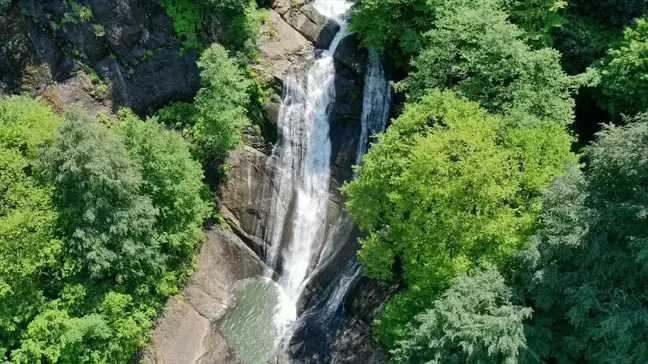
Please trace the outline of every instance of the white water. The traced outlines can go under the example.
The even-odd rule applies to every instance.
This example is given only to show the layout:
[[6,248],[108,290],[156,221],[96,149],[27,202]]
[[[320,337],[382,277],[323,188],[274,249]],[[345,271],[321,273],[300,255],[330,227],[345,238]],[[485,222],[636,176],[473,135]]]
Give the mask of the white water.
[[[391,86],[386,76],[379,57],[375,52],[369,52],[368,58],[365,70],[363,96],[363,105],[361,117],[361,134],[358,141],[356,156],[356,165],[362,164],[362,158],[368,149],[371,136],[385,131],[391,105]],[[323,308],[316,314],[320,323],[324,324],[329,321],[338,309],[348,292],[360,276],[362,268],[355,260],[347,262],[346,269],[341,269],[338,279]],[[340,216],[341,221],[337,221],[335,227],[341,234],[335,237],[343,242],[349,237],[353,223],[345,214]],[[341,248],[340,244],[329,244],[323,256],[329,258],[333,258],[335,254]],[[354,178],[358,176],[354,172]],[[325,261],[324,265],[329,263]]]
[[361,133],[357,150],[356,159],[356,165],[362,165],[362,158],[368,149],[369,143],[369,138],[375,134],[384,132],[390,111],[391,101],[391,86],[385,75],[379,56],[375,52],[370,51],[368,57],[365,73],[363,95],[363,105],[361,119]]
[[318,11],[339,23],[340,27],[328,50],[323,51],[312,63],[305,76],[299,72],[292,73],[286,78],[278,123],[281,141],[274,158],[277,188],[272,207],[274,219],[271,229],[271,241],[272,249],[269,253],[268,262],[274,269],[281,262],[282,271],[278,281],[288,299],[276,318],[278,325],[285,327],[296,318],[295,306],[304,288],[304,284],[312,267],[313,256],[325,241],[327,208],[329,196],[331,146],[329,136],[329,113],[335,98],[335,72],[333,55],[338,44],[346,35],[346,15],[352,4],[342,0],[316,0],[314,5]]

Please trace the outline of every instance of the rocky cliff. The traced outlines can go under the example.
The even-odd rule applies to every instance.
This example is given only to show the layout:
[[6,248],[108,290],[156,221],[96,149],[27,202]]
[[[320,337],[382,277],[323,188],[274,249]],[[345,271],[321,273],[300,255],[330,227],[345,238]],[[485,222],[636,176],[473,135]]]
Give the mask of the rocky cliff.
[[[0,96],[24,92],[37,95],[61,112],[70,104],[81,103],[93,113],[113,111],[124,105],[142,114],[172,101],[192,101],[199,86],[198,53],[183,49],[174,32],[173,22],[155,0],[88,0],[80,3],[63,0],[15,0],[11,6],[0,15]],[[197,270],[180,296],[170,299],[142,359],[152,363],[237,363],[235,356],[214,326],[229,304],[228,289],[234,281],[264,273],[268,245],[271,191],[275,186],[271,144],[250,126],[244,136],[244,145],[232,152],[227,161],[230,171],[218,190],[221,211],[228,224],[228,229],[210,229],[199,253]],[[258,43],[259,59],[251,66],[275,89],[270,101],[263,108],[267,123],[276,125],[285,75],[316,49],[328,47],[340,26],[321,15],[305,0],[268,0],[269,18],[263,25]],[[389,294],[361,281],[345,306],[352,308],[336,316],[336,321],[321,333],[306,323],[293,341],[295,361],[307,363],[350,363],[361,359],[369,363],[382,363],[385,355],[370,337],[370,317],[365,313],[375,311]],[[336,101],[330,115],[330,136],[332,145],[330,197],[327,219],[332,222],[343,215],[342,200],[337,188],[352,177],[351,166],[355,161],[362,103],[363,75],[366,52],[360,49],[355,38],[351,36],[343,40],[336,50]],[[336,259],[342,261],[354,254],[356,234],[351,234],[349,242],[310,285],[311,296],[302,303],[301,311],[317,304],[335,275]]]
[[[40,94],[50,87],[49,96],[62,105],[75,101],[94,101],[108,108],[127,106],[139,113],[161,106],[172,100],[192,100],[199,86],[199,73],[196,64],[199,54],[190,50],[181,51],[181,45],[174,32],[173,23],[156,1],[142,0],[90,0],[82,4],[63,0],[20,0],[13,3],[0,17],[0,45],[0,94],[27,92]],[[87,84],[81,90],[89,95],[93,100],[77,100],[83,96],[66,94],[62,85],[72,82]],[[92,82],[71,81],[81,74],[89,75]]]

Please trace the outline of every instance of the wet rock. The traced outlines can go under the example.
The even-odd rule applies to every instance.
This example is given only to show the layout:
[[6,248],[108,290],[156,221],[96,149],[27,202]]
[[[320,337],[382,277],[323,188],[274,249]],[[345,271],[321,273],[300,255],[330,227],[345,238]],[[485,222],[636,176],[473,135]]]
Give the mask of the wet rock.
[[225,163],[231,167],[222,186],[221,211],[235,229],[239,229],[249,237],[253,243],[252,248],[263,257],[266,249],[264,241],[268,235],[269,224],[271,213],[271,202],[274,187],[273,171],[269,170],[269,156],[253,148],[245,146],[231,152]]
[[353,174],[352,167],[355,163],[360,132],[360,122],[363,98],[362,93],[364,80],[361,74],[356,74],[336,61],[336,76],[335,80],[336,98],[330,117],[331,159],[331,177],[330,190],[333,195],[339,194],[338,189],[345,181],[351,180]]
[[366,65],[368,52],[367,49],[360,46],[360,41],[354,33],[343,38],[338,45],[334,53],[334,58],[357,74],[362,74]]
[[275,102],[271,101],[263,105],[263,110],[264,116],[266,121],[274,125],[277,125],[279,116],[280,109],[281,105],[280,102]]
[[220,229],[206,231],[206,240],[200,250],[198,257],[198,270],[191,278],[182,295],[168,299],[163,315],[157,321],[156,328],[146,349],[142,355],[145,363],[166,364],[237,363],[227,343],[213,327],[213,323],[221,317],[230,303],[228,291],[231,284],[238,280],[262,274],[265,266],[254,253],[231,232]]
[[312,4],[308,4],[299,9],[293,8],[283,15],[285,21],[298,31],[307,39],[313,43],[317,48],[324,49],[328,48],[340,27],[336,22],[322,15],[314,8]]

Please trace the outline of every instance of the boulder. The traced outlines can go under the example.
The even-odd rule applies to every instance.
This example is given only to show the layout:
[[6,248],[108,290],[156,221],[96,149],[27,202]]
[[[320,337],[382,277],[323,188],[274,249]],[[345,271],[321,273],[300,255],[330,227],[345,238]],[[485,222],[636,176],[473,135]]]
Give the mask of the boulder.
[[213,323],[223,316],[229,303],[229,286],[238,280],[262,274],[265,266],[255,254],[232,232],[216,228],[206,231],[206,239],[198,255],[198,269],[194,274],[180,296],[171,298],[167,302],[163,314],[158,320],[150,341],[142,356],[144,363],[167,364],[237,363],[230,348],[218,332],[213,329]]
[[283,16],[287,23],[301,33],[307,39],[313,43],[318,48],[323,49],[327,49],[330,45],[333,39],[340,28],[339,24],[319,13],[310,3],[299,9],[293,8],[288,11]]

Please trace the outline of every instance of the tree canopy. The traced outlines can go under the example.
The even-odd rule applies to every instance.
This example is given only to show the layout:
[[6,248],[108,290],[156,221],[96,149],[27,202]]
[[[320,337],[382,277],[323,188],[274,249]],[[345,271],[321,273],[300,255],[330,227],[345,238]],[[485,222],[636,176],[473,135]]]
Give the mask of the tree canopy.
[[[559,124],[545,123],[533,127],[515,128],[505,126],[501,117],[490,115],[477,104],[458,97],[451,92],[432,91],[417,103],[407,105],[401,115],[365,156],[363,165],[357,168],[359,178],[345,185],[343,191],[348,197],[347,210],[367,236],[358,255],[368,275],[381,279],[391,279],[392,267],[398,258],[409,289],[395,301],[394,306],[385,308],[377,330],[390,342],[403,329],[398,320],[407,319],[428,300],[446,288],[455,275],[487,262],[503,265],[512,251],[521,247],[531,233],[540,208],[539,199],[543,189],[551,179],[562,172],[565,165],[575,161],[569,150],[572,139]],[[406,313],[400,312],[399,305],[407,306]]]
[[0,331],[0,361],[16,363],[124,363],[145,344],[154,319],[167,295],[175,293],[188,272],[197,246],[201,239],[202,222],[209,212],[200,164],[191,158],[189,144],[175,132],[167,130],[152,119],[143,121],[128,110],[119,111],[116,120],[102,124],[79,109],[71,108],[63,119],[41,103],[25,97],[13,97],[0,102],[0,255]]

